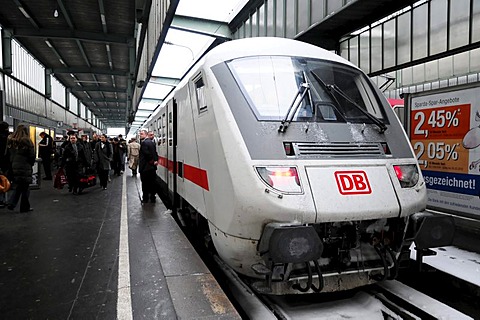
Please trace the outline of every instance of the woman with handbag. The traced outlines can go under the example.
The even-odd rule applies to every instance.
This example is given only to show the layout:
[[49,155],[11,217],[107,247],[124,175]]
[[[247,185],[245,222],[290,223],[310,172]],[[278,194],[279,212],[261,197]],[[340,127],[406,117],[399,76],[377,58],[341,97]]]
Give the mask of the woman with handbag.
[[29,187],[32,181],[33,166],[35,162],[35,155],[34,146],[29,136],[27,126],[20,124],[12,135],[9,136],[7,142],[7,153],[10,160],[11,166],[8,177],[13,183],[13,192],[8,201],[7,208],[10,210],[14,210],[21,197],[20,206],[20,213],[31,211],[34,210],[30,207],[29,198],[30,191]]
[[100,181],[100,186],[106,191],[107,187],[109,172],[111,169],[110,163],[111,163],[113,155],[113,149],[111,144],[109,143],[107,135],[103,134],[100,138],[101,140],[99,144],[98,142],[95,146],[94,157],[93,155],[94,162]]

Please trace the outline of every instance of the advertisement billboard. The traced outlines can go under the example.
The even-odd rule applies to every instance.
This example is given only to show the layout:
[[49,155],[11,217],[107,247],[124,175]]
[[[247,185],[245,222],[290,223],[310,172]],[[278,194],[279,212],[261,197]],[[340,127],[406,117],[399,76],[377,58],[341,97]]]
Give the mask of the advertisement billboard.
[[408,117],[409,123],[408,127],[411,143],[423,173],[428,191],[428,206],[435,209],[458,213],[464,216],[480,217],[480,86],[471,87],[452,87],[434,91],[411,94],[407,95],[408,102],[407,107],[409,111]]

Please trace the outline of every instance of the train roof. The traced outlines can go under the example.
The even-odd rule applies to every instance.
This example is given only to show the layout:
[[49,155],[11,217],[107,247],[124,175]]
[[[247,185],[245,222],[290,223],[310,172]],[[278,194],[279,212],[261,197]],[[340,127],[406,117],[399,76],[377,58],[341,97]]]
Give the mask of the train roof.
[[269,37],[256,37],[254,38],[249,38],[234,40],[221,44],[210,51],[205,57],[205,65],[212,66],[220,62],[227,61],[232,59],[253,56],[263,56],[280,55],[304,57],[309,57],[328,60],[347,64],[357,69],[359,68],[340,56],[336,54],[316,46],[310,44],[295,40],[283,38]]

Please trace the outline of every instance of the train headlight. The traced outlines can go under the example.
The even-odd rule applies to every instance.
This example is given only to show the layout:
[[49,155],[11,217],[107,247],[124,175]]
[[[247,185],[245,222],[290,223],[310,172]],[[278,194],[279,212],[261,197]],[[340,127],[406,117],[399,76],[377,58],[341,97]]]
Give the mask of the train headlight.
[[299,193],[302,191],[298,174],[296,167],[256,167],[257,172],[263,181],[270,187],[282,192],[291,193]]
[[412,187],[416,185],[419,179],[419,175],[417,167],[415,164],[410,164],[408,165],[395,165],[393,166],[397,177],[399,181],[402,188],[407,188]]

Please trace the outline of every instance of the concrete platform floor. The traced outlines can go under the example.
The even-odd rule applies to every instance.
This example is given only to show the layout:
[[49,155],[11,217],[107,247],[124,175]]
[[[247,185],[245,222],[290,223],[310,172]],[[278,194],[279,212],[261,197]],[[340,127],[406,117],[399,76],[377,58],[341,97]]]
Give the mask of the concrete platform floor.
[[[123,176],[113,177],[106,190],[102,190],[98,185],[85,190],[83,195],[73,195],[65,189],[54,190],[52,181],[43,181],[40,189],[31,191],[30,200],[33,211],[26,213],[13,212],[6,209],[0,209],[0,319],[191,319],[200,317],[204,319],[239,319],[238,315],[213,278],[184,237],[159,199],[156,203],[140,204],[141,182],[128,172]],[[127,245],[121,249],[120,236],[123,212],[128,230]],[[127,257],[122,263],[122,254],[127,252]],[[125,270],[125,260],[129,266]],[[123,202],[122,191],[126,197]]]

